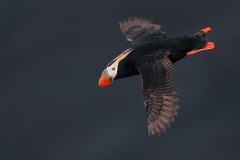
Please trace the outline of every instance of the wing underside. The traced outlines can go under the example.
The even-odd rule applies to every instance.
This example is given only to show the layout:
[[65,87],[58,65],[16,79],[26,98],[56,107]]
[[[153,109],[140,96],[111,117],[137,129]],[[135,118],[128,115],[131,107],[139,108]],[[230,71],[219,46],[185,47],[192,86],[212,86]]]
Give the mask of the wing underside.
[[144,103],[147,113],[148,133],[150,137],[161,134],[161,132],[166,132],[166,127],[170,126],[170,122],[174,120],[174,116],[177,115],[178,104],[177,103],[177,96],[176,98],[177,93],[173,91],[172,80],[172,75],[173,67],[171,62],[166,55],[163,58],[152,63],[148,63],[138,68],[142,76],[143,89],[144,99]]

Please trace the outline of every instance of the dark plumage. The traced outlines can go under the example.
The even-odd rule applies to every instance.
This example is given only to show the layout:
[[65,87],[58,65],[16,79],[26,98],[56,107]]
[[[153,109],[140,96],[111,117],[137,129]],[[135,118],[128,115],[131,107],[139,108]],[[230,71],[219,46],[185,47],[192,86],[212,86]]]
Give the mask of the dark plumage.
[[140,74],[141,73],[145,108],[147,112],[148,133],[150,137],[157,135],[166,130],[166,127],[170,125],[170,122],[174,120],[174,116],[177,115],[177,111],[178,107],[176,93],[173,89],[172,82],[172,74],[173,68],[172,64],[188,55],[194,54],[200,51],[214,48],[214,42],[208,42],[205,34],[211,30],[209,27],[205,28],[191,36],[186,36],[175,38],[170,38],[166,37],[165,33],[160,30],[161,26],[156,24],[153,24],[151,20],[144,18],[136,18],[132,19],[130,18],[119,23],[121,31],[128,41],[132,41],[132,45],[131,48],[125,51],[112,61],[104,71],[99,81],[99,86],[102,87],[108,85],[114,80]]

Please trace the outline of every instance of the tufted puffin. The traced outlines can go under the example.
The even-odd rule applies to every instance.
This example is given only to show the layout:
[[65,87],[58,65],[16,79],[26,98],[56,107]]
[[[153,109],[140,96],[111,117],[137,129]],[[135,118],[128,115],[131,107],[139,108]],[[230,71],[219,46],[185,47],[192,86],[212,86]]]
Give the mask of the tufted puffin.
[[165,33],[160,29],[162,25],[154,24],[152,20],[145,18],[130,18],[119,23],[122,34],[124,35],[127,41],[131,41],[132,43],[131,47],[127,49],[109,63],[99,79],[99,87],[107,86],[115,80],[141,74],[144,105],[147,113],[148,135],[151,137],[158,135],[166,131],[166,127],[170,127],[170,122],[174,121],[174,116],[177,116],[178,102],[177,94],[173,89],[172,75],[173,71],[173,63],[187,56],[192,55],[200,51],[208,50],[214,48],[214,43],[207,40],[206,35],[211,29],[210,27],[206,27],[195,34],[191,36],[185,36],[174,38],[168,38]]

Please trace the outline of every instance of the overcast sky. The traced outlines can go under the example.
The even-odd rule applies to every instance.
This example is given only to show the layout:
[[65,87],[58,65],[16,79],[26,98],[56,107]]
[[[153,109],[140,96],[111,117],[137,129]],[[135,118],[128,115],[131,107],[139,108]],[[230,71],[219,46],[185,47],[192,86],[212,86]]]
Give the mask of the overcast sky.
[[[145,0],[122,0],[117,1],[109,0],[93,1],[71,0],[40,1],[34,0],[10,1],[0,1],[0,160],[7,160],[155,160],[159,159],[166,160],[176,159],[181,160],[239,160],[240,138],[240,101],[240,77],[239,73],[240,45],[240,30],[239,11],[240,2],[236,0],[223,1],[203,0],[199,1],[187,0]],[[213,30],[208,35],[209,39],[215,43],[216,49],[203,52],[186,58],[174,64],[174,88],[178,93],[180,110],[178,116],[165,133],[159,137],[148,138],[147,131],[146,114],[144,109],[140,76],[117,80],[107,87],[100,89],[98,85],[98,79],[108,63],[124,50],[129,47],[131,43],[126,41],[119,28],[118,22],[133,16],[152,18],[156,24],[161,24],[168,37],[174,37],[193,34],[205,27],[210,26]]]

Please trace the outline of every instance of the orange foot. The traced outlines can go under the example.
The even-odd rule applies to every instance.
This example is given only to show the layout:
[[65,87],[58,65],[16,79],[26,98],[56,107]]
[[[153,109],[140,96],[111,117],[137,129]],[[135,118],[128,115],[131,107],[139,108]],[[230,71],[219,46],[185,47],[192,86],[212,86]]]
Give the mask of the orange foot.
[[209,50],[210,49],[214,49],[215,47],[213,42],[207,42],[205,47],[201,49],[197,50],[193,50],[189,52],[187,52],[187,54],[188,56],[196,53],[200,51]]
[[200,31],[206,33],[211,31],[211,28],[209,27],[207,27],[203,29]]

